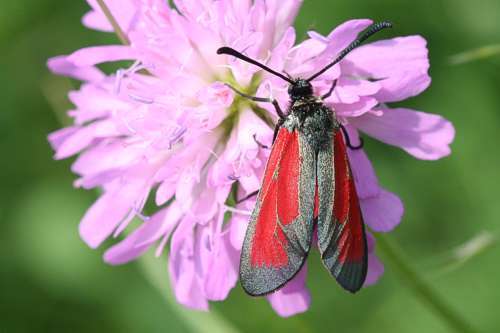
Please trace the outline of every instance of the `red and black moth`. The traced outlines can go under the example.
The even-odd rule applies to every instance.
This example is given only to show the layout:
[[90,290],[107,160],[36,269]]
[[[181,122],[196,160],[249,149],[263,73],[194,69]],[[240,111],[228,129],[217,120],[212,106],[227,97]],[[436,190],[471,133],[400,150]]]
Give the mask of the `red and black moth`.
[[240,270],[240,279],[243,289],[252,296],[261,296],[277,290],[293,278],[303,266],[311,247],[315,226],[317,231],[318,246],[323,264],[342,287],[351,292],[356,292],[363,286],[367,272],[367,244],[364,223],[347,153],[347,148],[354,149],[361,148],[351,146],[347,133],[330,108],[322,102],[332,94],[336,85],[335,80],[329,92],[321,97],[314,96],[311,82],[339,62],[351,51],[376,32],[392,26],[388,21],[374,24],[340,53],[334,61],[308,79],[294,79],[277,72],[229,47],[221,47],[216,53],[231,55],[255,65],[288,82],[291,101],[288,112],[284,114],[276,100],[250,96],[243,93],[230,86],[236,93],[255,101],[273,103],[279,117],[274,136],[272,148],[262,183],[246,234],[241,255]]

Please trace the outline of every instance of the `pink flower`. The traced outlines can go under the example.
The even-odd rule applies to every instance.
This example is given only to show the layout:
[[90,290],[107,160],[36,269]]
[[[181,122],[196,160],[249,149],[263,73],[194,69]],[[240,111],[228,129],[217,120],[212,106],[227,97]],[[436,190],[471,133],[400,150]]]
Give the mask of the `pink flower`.
[[[162,0],[108,0],[107,4],[131,42],[130,46],[114,45],[87,47],[68,55],[50,59],[48,65],[53,72],[83,80],[82,86],[68,95],[75,106],[69,113],[75,125],[52,133],[49,138],[58,160],[79,154],[71,169],[80,177],[74,182],[77,187],[102,189],[101,197],[87,211],[80,224],[80,236],[91,248],[97,248],[108,238],[122,233],[134,218],[142,221],[126,238],[106,251],[104,258],[109,264],[122,264],[132,260],[154,247],[158,256],[169,243],[169,268],[170,278],[178,301],[191,308],[207,310],[210,301],[223,300],[237,283],[239,256],[246,227],[255,199],[246,201],[235,207],[228,207],[228,199],[236,194],[241,197],[258,189],[269,151],[259,147],[255,140],[270,145],[273,133],[271,121],[278,120],[274,109],[267,104],[255,105],[237,96],[222,83],[230,82],[259,96],[274,95],[283,107],[288,103],[287,84],[247,63],[215,54],[220,46],[230,46],[295,77],[306,77],[321,68],[370,24],[370,20],[349,20],[326,36],[311,31],[308,39],[295,46],[295,31],[291,26],[301,4],[299,0],[278,1],[274,0],[175,0],[176,9],[171,8]],[[400,108],[392,109],[387,105],[421,93],[430,83],[426,42],[421,36],[411,36],[376,42],[360,47],[313,83],[318,94],[325,92],[335,78],[339,80],[334,95],[326,101],[349,130],[351,139],[356,141],[359,131],[401,148],[419,159],[435,160],[448,155],[454,134],[453,126],[440,116]],[[364,150],[349,152],[366,224],[374,232],[388,232],[398,225],[404,212],[400,198],[379,186],[375,173]],[[294,280],[267,299],[279,315],[288,316],[307,310],[311,297],[305,286],[306,266]],[[87,0],[93,9],[82,19],[85,26],[111,32],[111,27],[95,1]],[[370,237],[369,273],[366,284],[375,283],[383,272],[383,266],[374,253],[374,239]],[[103,73],[96,64],[129,60],[131,65],[111,75]],[[144,216],[143,209],[149,200],[156,208],[152,216]]]

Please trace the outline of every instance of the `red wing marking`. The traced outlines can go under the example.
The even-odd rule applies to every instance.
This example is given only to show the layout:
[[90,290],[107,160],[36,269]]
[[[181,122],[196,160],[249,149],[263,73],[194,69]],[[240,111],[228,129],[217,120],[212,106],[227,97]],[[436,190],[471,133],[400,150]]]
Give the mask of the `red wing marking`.
[[[323,263],[342,287],[352,292],[356,292],[362,287],[366,277],[367,265],[367,249],[364,225],[354,181],[350,168],[345,142],[341,131],[337,130],[334,134],[332,149],[320,152],[321,167],[318,168],[318,180],[321,185],[320,190],[320,209],[318,221],[318,242]],[[334,186],[329,186],[329,181],[333,182]]]
[[286,127],[281,127],[278,132],[264,175],[261,189],[248,227],[243,245],[240,264],[240,279],[243,289],[249,294],[255,296],[264,295],[276,290],[294,277],[300,270],[310,249],[313,231],[313,219],[316,171],[316,157],[315,149],[307,141],[298,130],[289,131]]
[[263,183],[263,194],[259,196],[260,210],[256,223],[254,236],[251,247],[251,266],[256,267],[266,266],[271,267],[282,267],[288,265],[288,256],[286,252],[287,239],[278,223],[282,225],[289,225],[298,215],[299,203],[298,205],[299,149],[298,135],[297,131],[290,132],[283,128],[279,133],[273,148],[266,170]]
[[335,185],[334,208],[334,216],[336,220],[343,224],[347,221],[350,203],[350,173],[346,149],[341,132],[337,131],[334,141],[334,173]]
[[350,169],[346,147],[342,134],[339,130],[335,136],[334,152],[335,178],[335,185],[334,215],[337,221],[342,225],[342,229],[340,237],[338,241],[338,247],[341,249],[339,259],[341,263],[348,261],[354,262],[362,260],[365,251],[364,230],[362,217],[360,209],[359,201]]
[[300,165],[299,144],[298,131],[293,131],[287,145],[283,150],[282,157],[277,169],[278,176],[277,183],[277,209],[279,221],[283,225],[288,225],[297,218],[299,211],[299,185]]

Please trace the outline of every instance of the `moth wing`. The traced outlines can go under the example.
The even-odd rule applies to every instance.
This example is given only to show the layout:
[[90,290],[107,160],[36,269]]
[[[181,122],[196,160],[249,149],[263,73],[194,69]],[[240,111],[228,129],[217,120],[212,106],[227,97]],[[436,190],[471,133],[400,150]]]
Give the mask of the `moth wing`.
[[328,149],[320,151],[318,158],[318,194],[319,198],[318,219],[318,245],[323,263],[329,271],[343,288],[353,293],[358,291],[363,286],[367,272],[367,245],[363,219],[357,194],[348,159],[345,142],[341,132],[337,130],[334,135],[332,144]]
[[294,277],[301,268],[308,254],[312,242],[314,198],[316,172],[315,167],[316,163],[314,151],[296,130],[290,131],[283,126],[279,131],[270,155],[257,201],[249,223],[243,245],[240,266],[240,279],[242,286],[247,293],[254,296],[264,295],[276,290]]

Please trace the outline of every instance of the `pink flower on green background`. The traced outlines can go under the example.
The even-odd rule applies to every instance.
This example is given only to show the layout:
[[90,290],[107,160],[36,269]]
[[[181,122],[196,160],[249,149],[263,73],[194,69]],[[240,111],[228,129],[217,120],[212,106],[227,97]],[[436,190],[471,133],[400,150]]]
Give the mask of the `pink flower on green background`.
[[[107,4],[130,41],[130,46],[112,45],[87,47],[68,55],[49,59],[49,67],[53,72],[82,80],[81,88],[68,94],[75,108],[68,112],[74,121],[74,125],[57,131],[48,136],[58,159],[79,155],[71,169],[79,176],[74,185],[87,189],[98,188],[102,190],[100,197],[87,211],[80,224],[80,236],[92,248],[98,248],[104,240],[130,230],[126,237],[105,252],[104,259],[111,264],[122,264],[133,260],[153,247],[159,256],[169,245],[168,271],[177,300],[190,308],[207,310],[211,301],[224,300],[237,282],[240,251],[249,216],[256,199],[247,200],[236,207],[229,207],[230,197],[242,197],[258,189],[269,151],[259,147],[255,140],[270,145],[277,116],[269,105],[252,103],[235,95],[224,83],[228,82],[256,95],[276,97],[284,108],[288,103],[287,84],[249,64],[215,53],[220,46],[233,47],[279,71],[286,72],[295,77],[308,77],[328,63],[363,30],[371,24],[371,20],[351,20],[336,28],[327,37],[311,31],[305,41],[297,43],[292,24],[301,4],[299,0],[218,0],[177,0],[173,9],[162,0],[108,0]],[[339,79],[334,95],[325,102],[334,109],[355,142],[359,131],[404,150],[419,159],[434,160],[449,155],[454,133],[452,125],[440,116],[402,108],[392,108],[388,105],[419,94],[430,85],[429,65],[425,40],[417,35],[375,42],[356,49],[341,62],[313,83],[318,94],[325,92],[333,80]],[[360,149],[349,154],[366,224],[374,232],[388,232],[398,225],[403,214],[403,205],[396,195],[381,188],[366,153]],[[296,278],[267,299],[279,315],[289,316],[306,310],[311,302],[305,283],[306,273],[305,267]],[[83,23],[94,30],[113,31],[95,1],[88,0],[92,10],[84,16]],[[375,240],[369,236],[369,269],[366,285],[375,283],[383,272],[383,265],[374,254]],[[96,65],[123,60],[130,61],[130,65],[111,74],[103,73]],[[143,212],[147,201],[155,208],[150,217]],[[131,228],[133,218],[141,221],[137,227]]]

